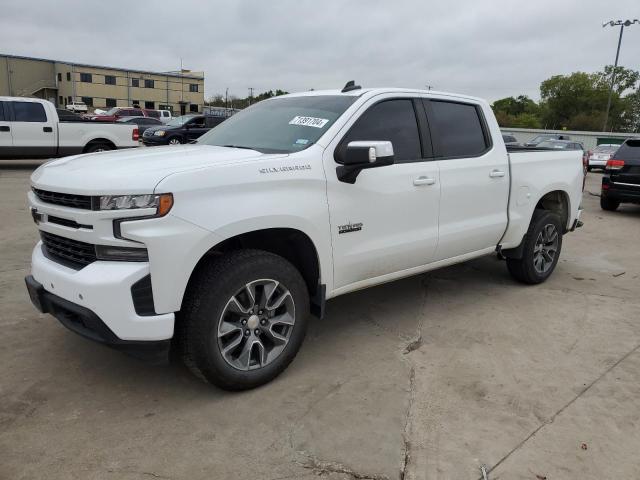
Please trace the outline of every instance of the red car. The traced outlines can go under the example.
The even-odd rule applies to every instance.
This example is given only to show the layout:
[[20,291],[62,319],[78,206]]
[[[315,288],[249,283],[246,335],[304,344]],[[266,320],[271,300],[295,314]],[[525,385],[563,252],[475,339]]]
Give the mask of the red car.
[[122,118],[131,117],[148,117],[159,118],[159,112],[155,110],[150,110],[131,107],[113,107],[103,114],[97,114],[87,115],[83,117],[95,121],[110,122],[114,122]]

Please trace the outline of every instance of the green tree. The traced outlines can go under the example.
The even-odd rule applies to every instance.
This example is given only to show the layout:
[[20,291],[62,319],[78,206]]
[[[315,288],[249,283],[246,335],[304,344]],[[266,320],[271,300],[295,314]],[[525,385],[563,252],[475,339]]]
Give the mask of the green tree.
[[531,99],[523,94],[517,97],[508,97],[495,101],[492,106],[498,122],[501,127],[540,128],[541,124],[539,113],[540,107]]

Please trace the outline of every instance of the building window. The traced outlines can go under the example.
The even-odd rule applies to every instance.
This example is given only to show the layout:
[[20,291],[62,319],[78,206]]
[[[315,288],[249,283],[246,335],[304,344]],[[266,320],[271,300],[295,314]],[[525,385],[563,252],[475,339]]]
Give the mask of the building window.
[[66,72],[66,77],[67,81],[71,81],[71,74],[70,72]]
[[81,97],[82,102],[86,104],[84,105],[91,106],[92,108],[93,104],[93,97]]
[[72,102],[72,97],[70,96],[67,97],[67,101],[70,105]]
[[92,74],[88,73],[80,73],[80,80],[81,82],[92,83]]
[[59,82],[62,81],[62,75],[63,74],[59,73],[57,74],[57,78]]
[[155,102],[151,101],[145,101],[145,108],[148,109],[155,109]]
[[62,106],[64,102],[64,100],[63,96],[59,96],[59,105]]
[[198,84],[189,84],[189,91],[192,92],[198,92]]
[[116,77],[114,76],[109,75],[105,75],[105,84],[108,85],[116,85]]
[[106,107],[110,108],[115,107],[116,107],[117,104],[116,99],[112,98],[106,98]]
[[139,108],[140,106],[140,101],[138,100],[131,100],[131,106],[135,108]]
[[154,80],[145,79],[144,82],[145,89],[146,88],[154,88]]
[[198,113],[198,105],[196,104],[190,104],[190,112]]
[[139,79],[137,78],[132,78],[131,83],[132,81],[132,87],[139,87]]

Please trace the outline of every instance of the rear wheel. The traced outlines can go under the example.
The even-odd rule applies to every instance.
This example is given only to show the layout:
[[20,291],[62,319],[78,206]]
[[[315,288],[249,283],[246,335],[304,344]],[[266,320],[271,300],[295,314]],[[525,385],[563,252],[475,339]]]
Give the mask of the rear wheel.
[[297,353],[306,333],[309,304],[308,292],[304,280],[296,268],[283,258],[270,253],[256,250],[240,250],[211,259],[195,273],[184,301],[179,321],[179,337],[185,363],[197,376],[226,390],[242,390],[256,387],[270,381],[286,369]]
[[601,196],[600,199],[600,205],[603,210],[611,211],[615,211],[619,206],[620,205],[620,201],[609,198],[605,196]]
[[507,258],[507,265],[509,272],[516,280],[528,284],[536,284],[541,283],[549,277],[557,265],[562,245],[562,222],[557,214],[540,209],[535,211],[527,233],[521,259]]
[[86,150],[86,153],[92,153],[106,151],[113,150],[113,148],[111,145],[104,143],[96,143],[88,146]]

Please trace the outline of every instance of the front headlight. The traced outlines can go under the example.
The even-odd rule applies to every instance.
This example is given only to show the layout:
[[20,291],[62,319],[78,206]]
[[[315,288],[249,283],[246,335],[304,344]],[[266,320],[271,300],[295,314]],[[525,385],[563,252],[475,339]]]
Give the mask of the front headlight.
[[156,136],[164,136],[166,132],[163,130],[157,130],[152,133]]
[[100,210],[144,209],[149,208],[156,208],[156,216],[164,216],[170,211],[173,205],[173,197],[171,193],[165,194],[154,194],[132,195],[100,196],[99,201]]

